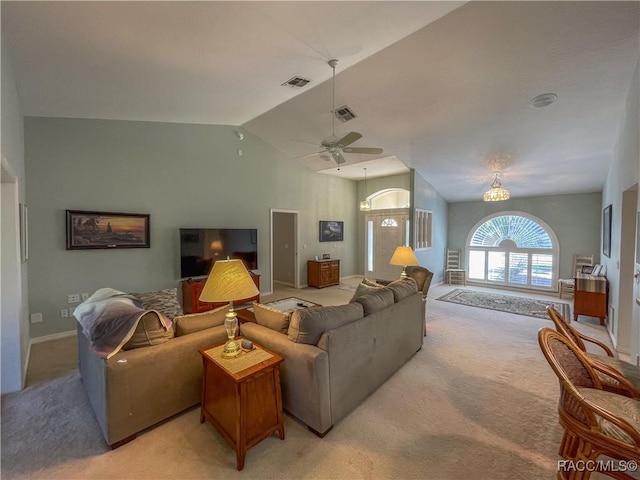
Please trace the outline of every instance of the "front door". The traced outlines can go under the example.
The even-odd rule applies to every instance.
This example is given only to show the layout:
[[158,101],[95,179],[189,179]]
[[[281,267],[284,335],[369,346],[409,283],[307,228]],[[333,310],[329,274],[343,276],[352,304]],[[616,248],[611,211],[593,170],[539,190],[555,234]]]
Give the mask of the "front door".
[[366,215],[366,253],[365,264],[366,278],[392,280],[399,278],[402,267],[389,265],[389,262],[397,246],[408,245],[409,217],[407,209],[400,211],[375,212]]

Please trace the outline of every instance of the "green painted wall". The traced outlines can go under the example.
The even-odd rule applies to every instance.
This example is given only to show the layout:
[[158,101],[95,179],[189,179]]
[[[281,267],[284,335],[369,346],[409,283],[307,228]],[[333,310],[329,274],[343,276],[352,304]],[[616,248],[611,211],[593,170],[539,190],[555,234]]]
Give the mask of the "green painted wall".
[[448,204],[431,184],[420,175],[414,171],[413,174],[413,207],[432,211],[432,246],[430,249],[417,251],[416,255],[420,263],[434,273],[432,284],[441,283],[444,279],[445,256],[447,245],[448,223]]
[[462,202],[449,204],[448,227],[449,248],[461,249],[464,253],[468,235],[477,223],[488,215],[499,212],[525,212],[542,220],[551,228],[558,238],[560,252],[559,278],[572,277],[573,254],[578,253],[592,253],[596,262],[600,259],[601,211],[601,193],[587,193],[585,194],[561,195],[540,197],[516,198],[501,202]]
[[[60,319],[60,310],[67,307],[67,293],[93,292],[103,286],[129,292],[140,292],[179,286],[179,248],[178,227],[219,227],[258,228],[259,264],[262,292],[271,292],[269,250],[269,208],[299,210],[301,280],[306,280],[306,260],[324,252],[341,259],[341,276],[358,274],[356,225],[357,213],[357,182],[316,173],[297,163],[245,130],[242,142],[234,133],[239,127],[120,121],[43,118],[24,118],[25,156],[30,229],[29,290],[29,312],[43,312],[44,322],[31,325],[31,338],[75,329],[74,318]],[[65,213],[67,209],[151,214],[151,249],[65,250]],[[341,220],[345,222],[345,241],[328,244],[318,242],[318,220]]]

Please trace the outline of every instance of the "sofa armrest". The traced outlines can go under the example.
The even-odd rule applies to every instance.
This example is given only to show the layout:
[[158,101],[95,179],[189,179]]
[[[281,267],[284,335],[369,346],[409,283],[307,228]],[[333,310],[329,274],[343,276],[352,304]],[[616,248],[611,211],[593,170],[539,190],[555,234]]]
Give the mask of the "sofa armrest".
[[288,339],[287,335],[275,331],[255,323],[244,323],[241,327],[242,336],[276,353],[284,358],[281,369],[283,407],[290,413],[320,434],[324,433],[330,429],[333,423],[331,417],[330,398],[329,363],[327,353],[316,346],[294,342]]
[[88,341],[80,331],[78,340],[81,372],[83,383],[107,443],[111,445],[132,435],[199,402],[201,395],[202,373],[202,358],[197,349],[205,346],[224,341],[227,337],[224,327],[214,327],[191,334],[174,338],[158,345],[119,352],[108,360],[99,357],[90,350]]

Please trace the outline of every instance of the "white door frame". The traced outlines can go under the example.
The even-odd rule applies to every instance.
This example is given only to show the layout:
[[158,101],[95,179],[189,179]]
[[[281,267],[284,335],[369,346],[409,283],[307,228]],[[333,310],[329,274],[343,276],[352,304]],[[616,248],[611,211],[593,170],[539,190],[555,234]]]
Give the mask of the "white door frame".
[[299,223],[298,219],[299,215],[299,210],[275,209],[271,208],[270,211],[270,269],[271,293],[273,293],[274,287],[273,260],[274,256],[273,247],[273,221],[274,213],[286,213],[294,215],[294,244],[293,248],[294,262],[294,288],[299,289],[300,287],[300,279],[299,256],[298,248],[299,244]]

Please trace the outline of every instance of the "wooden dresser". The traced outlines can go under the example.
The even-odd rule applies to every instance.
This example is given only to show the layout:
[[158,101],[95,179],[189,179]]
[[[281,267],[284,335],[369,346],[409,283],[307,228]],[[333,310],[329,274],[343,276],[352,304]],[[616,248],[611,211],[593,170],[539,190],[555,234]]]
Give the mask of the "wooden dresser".
[[309,287],[321,288],[340,284],[340,260],[334,259],[329,259],[327,260],[309,260],[307,267],[307,283]]
[[579,315],[585,315],[599,318],[601,325],[604,325],[604,321],[608,314],[608,282],[606,277],[602,277],[576,272],[574,292],[574,320],[577,321]]
[[[193,279],[191,278],[181,282],[182,288],[182,306],[185,314],[198,313],[208,311],[227,304],[229,302],[221,303],[200,302],[199,298],[206,282],[206,278]],[[238,305],[255,301],[260,302],[260,294],[253,297],[234,302],[234,304]],[[258,290],[260,290],[260,275],[249,272]]]

